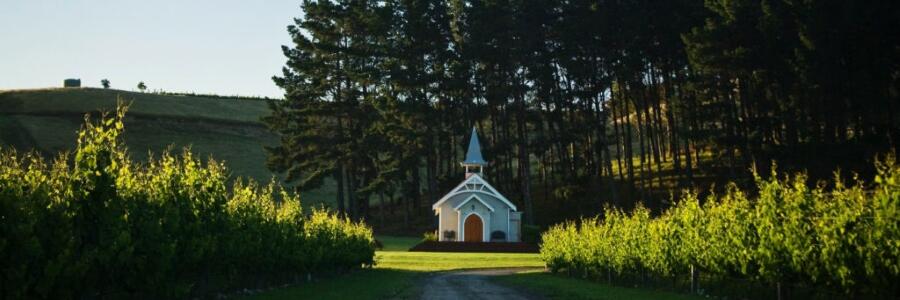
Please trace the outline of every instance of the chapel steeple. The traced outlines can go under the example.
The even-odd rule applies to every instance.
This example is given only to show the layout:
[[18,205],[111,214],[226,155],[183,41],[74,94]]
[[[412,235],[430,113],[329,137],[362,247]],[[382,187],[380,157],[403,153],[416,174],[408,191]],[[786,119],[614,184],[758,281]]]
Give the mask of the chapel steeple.
[[482,176],[483,168],[488,164],[483,158],[481,152],[479,140],[477,134],[476,128],[473,126],[467,151],[465,159],[461,164],[465,168],[466,172],[466,178],[470,177],[474,172],[474,170],[469,168],[478,167],[478,174]]

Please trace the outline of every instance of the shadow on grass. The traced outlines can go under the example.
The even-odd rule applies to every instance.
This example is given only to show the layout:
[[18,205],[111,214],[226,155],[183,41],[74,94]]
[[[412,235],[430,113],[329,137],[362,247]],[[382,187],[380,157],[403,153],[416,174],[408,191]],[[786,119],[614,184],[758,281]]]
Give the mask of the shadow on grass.
[[537,294],[550,299],[633,299],[637,300],[646,299],[663,299],[667,300],[678,299],[704,299],[697,296],[645,289],[620,287],[614,286],[542,272],[526,272],[492,278],[500,283],[524,289],[533,294]]
[[382,244],[382,249],[378,249],[381,251],[397,251],[404,252],[408,250],[422,241],[421,237],[388,236],[383,235],[379,235],[374,238]]
[[292,285],[242,297],[240,299],[351,299],[355,300],[376,299],[411,299],[418,295],[420,291],[416,287],[415,283],[419,277],[425,273],[407,270],[387,269],[376,268],[359,270],[348,274],[316,280],[310,282]]

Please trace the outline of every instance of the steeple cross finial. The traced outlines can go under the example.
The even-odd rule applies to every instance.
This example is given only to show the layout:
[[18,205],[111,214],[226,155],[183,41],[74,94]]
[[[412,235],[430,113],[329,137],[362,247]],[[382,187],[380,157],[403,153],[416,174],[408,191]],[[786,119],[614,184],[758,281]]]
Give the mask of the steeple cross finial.
[[471,173],[470,167],[478,167],[478,172],[480,175],[483,171],[483,167],[487,165],[487,163],[483,158],[479,141],[476,128],[473,126],[467,151],[465,159],[461,164],[466,170],[466,177],[468,178],[472,172]]

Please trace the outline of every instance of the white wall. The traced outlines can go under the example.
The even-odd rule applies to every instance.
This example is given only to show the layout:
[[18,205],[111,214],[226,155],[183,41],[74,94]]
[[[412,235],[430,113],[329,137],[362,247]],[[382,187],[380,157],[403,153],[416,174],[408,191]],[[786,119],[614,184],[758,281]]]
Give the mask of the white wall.
[[510,242],[521,242],[521,218],[522,212],[511,212],[510,219],[510,230],[508,238]]
[[[475,192],[467,192],[453,196],[439,206],[438,211],[440,213],[439,228],[439,240],[444,241],[453,241],[444,238],[444,231],[451,230],[456,232],[456,240],[462,240],[462,226],[466,216],[473,212],[477,213],[482,217],[485,240],[489,241],[491,232],[499,230],[505,233],[508,240],[515,236],[508,232],[510,226],[509,219],[509,207],[505,205],[502,201],[488,194]],[[453,209],[473,195],[475,195],[495,209],[492,212],[480,202],[476,200],[469,201],[464,207],[460,207],[459,212]]]

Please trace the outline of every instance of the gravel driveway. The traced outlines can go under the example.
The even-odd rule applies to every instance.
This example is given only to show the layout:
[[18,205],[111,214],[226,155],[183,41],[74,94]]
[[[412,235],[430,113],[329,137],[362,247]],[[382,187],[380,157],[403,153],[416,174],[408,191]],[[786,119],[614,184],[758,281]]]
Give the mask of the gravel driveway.
[[470,300],[483,299],[487,300],[498,299],[514,299],[518,300],[529,299],[537,300],[542,298],[533,295],[529,295],[523,291],[499,285],[489,280],[489,276],[497,276],[513,274],[518,272],[530,270],[536,270],[536,268],[504,268],[500,269],[485,269],[456,271],[436,273],[424,279],[424,285],[423,292],[420,299],[459,300]]

